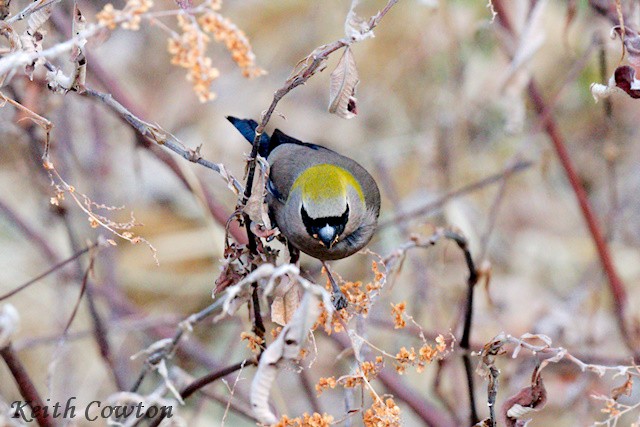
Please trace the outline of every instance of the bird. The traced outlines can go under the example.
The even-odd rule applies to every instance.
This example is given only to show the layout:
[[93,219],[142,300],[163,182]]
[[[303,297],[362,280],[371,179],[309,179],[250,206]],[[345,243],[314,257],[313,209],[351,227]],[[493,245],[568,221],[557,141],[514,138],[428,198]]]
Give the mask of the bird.
[[[290,246],[324,262],[346,258],[365,247],[375,232],[380,211],[380,192],[374,179],[368,171],[354,160],[321,145],[299,141],[276,128],[270,136],[264,133],[260,136],[258,153],[267,159],[270,169],[267,185],[267,202],[270,217]],[[227,118],[248,141],[253,143],[257,126],[257,121],[229,116]]]

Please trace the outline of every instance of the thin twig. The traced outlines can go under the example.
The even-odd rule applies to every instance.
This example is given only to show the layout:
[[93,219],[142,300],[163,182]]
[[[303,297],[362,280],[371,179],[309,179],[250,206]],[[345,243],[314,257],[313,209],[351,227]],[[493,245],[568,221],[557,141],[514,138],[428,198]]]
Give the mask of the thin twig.
[[172,135],[158,126],[146,122],[137,117],[116,100],[115,100],[111,94],[100,92],[85,86],[85,90],[81,95],[94,98],[99,100],[129,124],[142,136],[152,142],[164,146],[189,161],[200,165],[212,170],[221,175],[231,188],[238,192],[243,190],[242,186],[237,180],[227,173],[225,168],[222,164],[214,163],[201,157],[199,147],[195,149],[187,149],[182,142]]
[[378,229],[385,228],[398,222],[402,222],[418,216],[425,215],[441,207],[450,200],[476,191],[493,184],[498,183],[514,174],[526,170],[534,164],[529,161],[518,161],[518,162],[506,168],[501,172],[491,175],[476,182],[467,185],[443,195],[437,199],[427,203],[422,206],[416,208],[383,221],[379,222]]
[[86,290],[89,276],[93,270],[95,259],[95,253],[90,255],[90,259],[89,264],[82,278],[80,289],[80,292],[78,296],[75,304],[71,314],[64,328],[62,334],[64,340],[67,334],[76,316],[79,307]]
[[467,293],[463,333],[460,342],[460,346],[464,351],[462,359],[464,365],[467,383],[470,409],[470,425],[476,424],[479,420],[476,407],[474,389],[474,383],[473,379],[474,373],[471,363],[469,351],[470,347],[470,339],[473,311],[473,303],[474,289],[479,277],[472,257],[468,247],[468,241],[461,235],[449,230],[445,232],[445,237],[455,241],[464,254],[469,274],[467,282]]
[[[245,359],[243,361],[208,374],[194,381],[179,392],[183,400],[185,400],[195,393],[195,392],[225,376],[242,369],[246,366],[254,366],[258,363],[256,359]],[[164,420],[165,414],[163,413],[149,424],[150,427],[157,427]]]
[[43,236],[36,232],[33,227],[20,217],[4,200],[0,199],[0,212],[23,233],[26,241],[33,243],[39,248],[44,258],[48,261],[57,261],[59,257],[52,248],[49,243]]
[[157,351],[149,355],[141,372],[129,391],[136,392],[147,374],[151,371],[152,367],[156,365],[166,358],[170,357],[178,346],[186,331],[190,331],[194,324],[198,323],[214,313],[224,304],[224,298],[219,298],[214,302],[201,311],[190,316],[181,322],[175,332],[173,337],[168,345],[164,346]]
[[54,272],[63,267],[67,264],[77,259],[97,246],[98,246],[98,243],[92,243],[92,244],[77,252],[73,255],[65,260],[62,261],[52,267],[48,270],[36,277],[21,285],[9,292],[5,294],[0,296],[0,301],[8,298],[18,293],[23,290],[47,276]]

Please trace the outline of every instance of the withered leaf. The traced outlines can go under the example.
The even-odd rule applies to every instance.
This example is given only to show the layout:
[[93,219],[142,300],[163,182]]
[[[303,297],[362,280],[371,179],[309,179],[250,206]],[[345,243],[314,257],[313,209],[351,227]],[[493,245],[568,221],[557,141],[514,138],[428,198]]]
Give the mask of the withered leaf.
[[269,174],[269,165],[264,157],[258,156],[256,170],[251,195],[247,201],[243,211],[248,215],[252,222],[263,225],[264,229],[269,230],[272,228],[265,199],[267,192],[266,185]]
[[[86,75],[86,58],[83,51],[83,47],[87,40],[83,40],[82,42],[75,46],[72,51],[71,58],[75,65],[75,69],[72,81],[71,88],[78,90],[81,94],[84,90]],[[78,36],[81,32],[85,30],[86,24],[86,20],[82,14],[76,2],[74,6],[74,17],[72,26],[72,30],[75,36]]]
[[629,66],[621,66],[615,69],[614,75],[615,85],[624,91],[630,96],[635,99],[640,98],[640,82],[635,77],[636,73],[635,69]]
[[350,48],[346,47],[344,52],[335,70],[331,73],[330,80],[330,97],[329,112],[345,119],[351,119],[357,115],[357,100],[355,96],[356,87],[359,82],[358,72],[354,58]]
[[618,26],[614,26],[611,33],[620,37],[624,45],[627,54],[627,58],[634,68],[640,67],[640,34],[631,28],[626,26],[623,33],[622,27]]
[[0,20],[4,20],[10,13],[10,1],[12,0],[0,0]]
[[307,338],[309,330],[317,320],[320,314],[319,299],[311,292],[305,292],[299,307],[295,312],[290,322],[284,327],[279,335],[267,348],[263,353],[251,385],[250,400],[253,413],[259,422],[266,424],[275,424],[278,420],[269,405],[270,391],[280,368],[284,362],[298,359],[303,345]]
[[300,297],[298,292],[298,288],[292,280],[290,280],[288,276],[284,276],[281,282],[275,290],[275,296],[271,308],[271,318],[273,322],[283,326],[289,323],[293,315],[300,304]]
[[611,390],[611,395],[612,399],[617,400],[620,396],[624,395],[626,396],[630,396],[632,391],[633,385],[633,378],[631,374],[627,373],[627,378],[625,382],[621,386],[615,387]]
[[536,367],[532,374],[531,385],[523,388],[513,396],[505,401],[502,408],[502,414],[508,427],[516,427],[521,418],[532,412],[541,410],[545,406],[547,399],[547,393],[540,374],[539,367]]
[[52,8],[49,6],[38,9],[29,16],[27,23],[27,28],[26,33],[34,37],[36,33],[50,17],[52,13]]

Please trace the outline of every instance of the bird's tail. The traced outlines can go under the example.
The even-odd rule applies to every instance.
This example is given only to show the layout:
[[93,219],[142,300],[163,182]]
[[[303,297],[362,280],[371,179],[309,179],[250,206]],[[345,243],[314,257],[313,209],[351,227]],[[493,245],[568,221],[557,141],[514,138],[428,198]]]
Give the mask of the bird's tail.
[[[237,130],[242,134],[245,139],[251,143],[253,143],[255,136],[255,131],[258,125],[257,121],[250,119],[241,119],[231,116],[226,116],[227,120],[232,123]],[[265,133],[263,133],[260,138],[259,154],[264,157],[268,156],[270,149],[270,137]]]

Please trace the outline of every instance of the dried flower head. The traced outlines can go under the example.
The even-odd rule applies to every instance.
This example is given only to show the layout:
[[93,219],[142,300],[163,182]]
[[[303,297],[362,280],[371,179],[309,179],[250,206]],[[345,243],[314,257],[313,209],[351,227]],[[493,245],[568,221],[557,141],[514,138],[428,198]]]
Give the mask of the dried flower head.
[[153,0],[128,0],[125,6],[122,10],[115,9],[111,3],[106,4],[102,10],[96,16],[97,19],[100,25],[106,26],[109,30],[114,30],[118,24],[122,24],[122,28],[134,31],[139,29],[142,17],[143,14],[149,11],[153,4]]
[[273,427],[328,427],[332,424],[334,420],[331,415],[325,414],[314,413],[310,415],[305,413],[300,417],[294,418],[290,418],[284,414],[282,417]]
[[401,425],[400,418],[400,410],[392,398],[388,398],[384,401],[375,397],[373,403],[369,409],[367,409],[363,415],[364,427],[377,427],[379,426],[392,427]]
[[406,327],[406,322],[403,318],[403,315],[406,309],[406,302],[402,302],[395,304],[391,303],[392,311],[394,318],[394,329],[401,329]]
[[247,340],[247,346],[253,353],[258,354],[262,348],[262,346],[264,343],[264,339],[258,336],[252,332],[241,332],[241,340]]
[[245,34],[234,24],[228,19],[213,10],[210,10],[199,18],[199,23],[204,31],[213,35],[216,41],[224,43],[227,49],[231,54],[233,59],[241,69],[244,76],[248,78],[258,77],[265,74],[264,70],[256,66],[255,61],[255,57],[250,44]]

